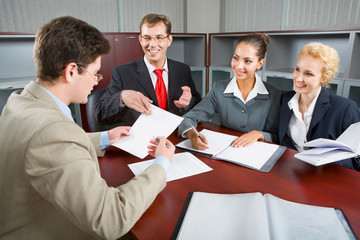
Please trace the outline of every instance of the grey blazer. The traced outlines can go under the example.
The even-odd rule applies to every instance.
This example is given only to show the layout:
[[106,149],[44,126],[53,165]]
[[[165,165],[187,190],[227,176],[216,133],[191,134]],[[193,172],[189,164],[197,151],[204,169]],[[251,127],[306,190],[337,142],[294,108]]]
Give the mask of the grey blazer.
[[278,143],[278,126],[280,105],[281,95],[281,91],[271,85],[263,82],[269,93],[270,94],[257,94],[257,96],[245,104],[231,93],[223,93],[230,81],[231,80],[223,80],[221,81],[216,81],[211,90],[193,109],[183,116],[184,118],[179,127],[179,135],[181,135],[193,125],[195,128],[198,122],[202,122],[209,121],[217,112],[220,116],[220,125],[245,133],[249,132],[253,130],[257,130],[262,132],[266,141]]
[[101,178],[97,156],[101,155],[100,146],[100,133],[87,134],[76,124],[65,116],[49,95],[36,82],[30,82],[21,93],[18,91],[11,95],[0,118],[0,213],[0,239],[116,239],[128,232],[153,201],[158,193],[166,186],[166,174],[162,167],[157,164],[150,166],[145,173],[116,188],[107,186],[106,182]]

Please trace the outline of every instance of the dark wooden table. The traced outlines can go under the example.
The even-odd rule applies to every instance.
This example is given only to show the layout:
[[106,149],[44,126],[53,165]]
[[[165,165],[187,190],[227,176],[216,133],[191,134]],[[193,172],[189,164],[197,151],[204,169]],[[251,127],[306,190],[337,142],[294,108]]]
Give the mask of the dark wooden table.
[[[187,195],[191,191],[197,191],[217,193],[245,193],[254,192],[269,193],[287,200],[300,203],[342,209],[356,234],[360,237],[360,172],[349,169],[333,164],[317,167],[308,164],[294,158],[295,151],[287,149],[283,155],[269,173],[265,173],[245,168],[241,166],[196,155],[200,159],[214,170],[209,172],[169,182],[165,188],[157,197],[153,203],[131,230],[130,235],[136,239],[169,239],[172,233]],[[127,165],[142,160],[118,149],[112,149],[107,151],[104,157],[99,159],[102,176],[110,186],[117,186],[125,183],[134,177]],[[198,129],[205,128],[233,135],[241,135],[237,132],[211,123],[204,123],[199,125]],[[183,140],[176,136],[177,130],[168,138],[175,144]],[[145,160],[152,158],[148,156]]]

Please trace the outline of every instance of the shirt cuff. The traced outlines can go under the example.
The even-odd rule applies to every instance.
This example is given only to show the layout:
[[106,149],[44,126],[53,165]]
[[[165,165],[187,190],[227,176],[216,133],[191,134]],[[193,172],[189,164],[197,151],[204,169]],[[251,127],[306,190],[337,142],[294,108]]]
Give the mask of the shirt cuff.
[[169,167],[170,169],[170,162],[166,157],[162,156],[158,156],[153,163],[153,164],[157,164],[161,165],[164,169],[167,174]]
[[111,145],[108,134],[108,131],[103,131],[105,132],[101,132],[100,139],[100,149],[103,150],[110,146]]
[[186,133],[193,128],[191,128],[191,127],[183,131],[183,133],[181,135],[182,138],[186,138],[188,137],[184,134]]

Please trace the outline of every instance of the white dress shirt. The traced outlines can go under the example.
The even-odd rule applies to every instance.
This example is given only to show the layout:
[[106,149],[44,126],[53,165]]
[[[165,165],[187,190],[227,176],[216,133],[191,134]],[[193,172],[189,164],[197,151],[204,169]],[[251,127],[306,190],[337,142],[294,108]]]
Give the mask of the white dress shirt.
[[290,120],[288,128],[288,134],[294,142],[296,147],[298,151],[303,151],[303,148],[299,146],[307,142],[306,137],[311,121],[316,102],[320,93],[321,88],[313,100],[309,107],[307,112],[304,113],[304,119],[302,119],[302,115],[299,110],[299,100],[300,94],[296,93],[288,103],[289,108],[293,111],[293,114]]
[[[152,65],[149,62],[144,55],[144,61],[147,68],[149,72],[153,84],[154,90],[156,85],[156,84],[158,77],[158,76],[154,71],[156,68]],[[168,91],[168,66],[167,59],[166,57],[165,63],[162,69],[164,69],[162,76],[163,78],[167,93]]]
[[243,101],[245,104],[258,95],[256,94],[269,94],[267,90],[259,76],[255,73],[255,83],[253,88],[250,92],[246,100],[244,100],[240,91],[238,87],[236,78],[234,76],[231,80],[224,91],[224,95],[226,93],[233,93],[235,97],[236,97]]

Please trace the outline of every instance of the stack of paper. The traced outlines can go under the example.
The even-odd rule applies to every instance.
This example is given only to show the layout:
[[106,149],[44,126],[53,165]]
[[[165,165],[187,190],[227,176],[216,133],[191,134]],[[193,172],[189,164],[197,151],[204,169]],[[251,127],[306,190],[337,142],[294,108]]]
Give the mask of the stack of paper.
[[342,133],[336,140],[333,140],[321,138],[310,141],[304,144],[303,147],[312,148],[296,154],[294,156],[299,159],[315,166],[319,166],[333,162],[351,158],[359,156],[360,152],[360,122],[358,122],[349,126],[347,130]]

